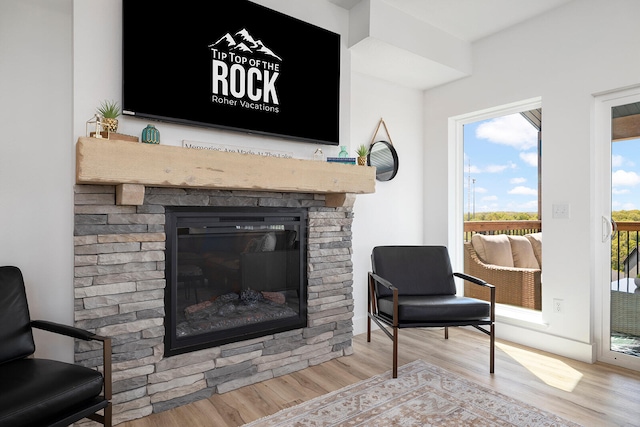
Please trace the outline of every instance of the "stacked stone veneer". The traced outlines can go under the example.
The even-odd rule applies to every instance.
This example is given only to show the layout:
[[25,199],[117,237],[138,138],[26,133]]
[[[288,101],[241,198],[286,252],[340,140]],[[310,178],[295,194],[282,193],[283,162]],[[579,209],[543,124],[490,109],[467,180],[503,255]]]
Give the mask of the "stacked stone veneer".
[[[75,230],[74,235],[75,263],[75,325],[113,338],[113,384],[114,424],[141,417],[231,390],[303,369],[352,352],[353,316],[351,243],[352,207],[326,208],[323,195],[163,188],[146,188],[144,204],[140,206],[119,206],[115,204],[115,186],[77,185],[75,189]],[[165,206],[252,206],[303,207],[308,209],[308,327],[170,357],[164,358]],[[78,340],[75,352],[76,362],[88,366],[102,366],[101,347]]]

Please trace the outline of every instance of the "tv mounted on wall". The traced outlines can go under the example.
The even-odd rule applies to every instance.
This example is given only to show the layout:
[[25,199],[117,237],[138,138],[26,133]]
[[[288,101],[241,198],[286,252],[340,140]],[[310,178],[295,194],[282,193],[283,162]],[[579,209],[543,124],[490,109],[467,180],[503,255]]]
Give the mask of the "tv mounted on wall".
[[123,0],[123,113],[134,117],[192,125],[214,127],[338,146],[339,134],[340,35],[245,0],[215,1],[182,0],[167,6],[154,0]]

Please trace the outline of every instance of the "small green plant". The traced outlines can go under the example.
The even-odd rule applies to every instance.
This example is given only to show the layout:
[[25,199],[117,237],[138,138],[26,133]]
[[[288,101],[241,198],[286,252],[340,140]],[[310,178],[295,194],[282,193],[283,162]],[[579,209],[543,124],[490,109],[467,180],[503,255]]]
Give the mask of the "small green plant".
[[116,101],[108,100],[104,100],[97,109],[98,113],[104,118],[117,118],[120,114],[120,107]]
[[356,152],[359,157],[366,157],[368,154],[368,148],[366,145],[362,144],[357,148]]

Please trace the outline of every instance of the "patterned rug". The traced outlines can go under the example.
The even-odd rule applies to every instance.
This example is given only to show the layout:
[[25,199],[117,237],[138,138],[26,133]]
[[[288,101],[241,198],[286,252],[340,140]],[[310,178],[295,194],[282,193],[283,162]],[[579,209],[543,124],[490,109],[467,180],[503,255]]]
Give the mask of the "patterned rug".
[[279,412],[245,425],[245,427],[278,427],[399,426],[407,427],[446,426],[522,426],[535,427],[567,426],[576,427],[576,424],[470,381],[421,360],[418,360],[398,368],[398,379],[392,379],[390,371]]

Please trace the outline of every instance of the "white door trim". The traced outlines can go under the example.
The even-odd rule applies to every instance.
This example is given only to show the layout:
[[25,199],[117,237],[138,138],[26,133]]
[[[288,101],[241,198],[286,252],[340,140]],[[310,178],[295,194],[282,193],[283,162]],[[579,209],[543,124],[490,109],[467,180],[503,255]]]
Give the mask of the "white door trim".
[[594,280],[593,288],[594,302],[592,323],[596,345],[596,354],[597,360],[635,370],[640,370],[640,358],[611,351],[610,346],[610,302],[611,268],[610,262],[611,240],[602,238],[607,234],[606,226],[611,217],[611,114],[611,107],[640,101],[640,85],[622,89],[594,95],[593,124],[593,157],[594,173],[592,177],[593,181],[593,224],[594,248],[593,252]]

